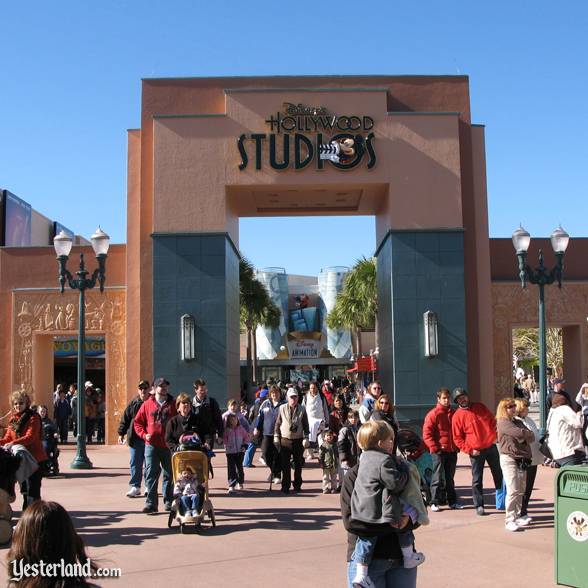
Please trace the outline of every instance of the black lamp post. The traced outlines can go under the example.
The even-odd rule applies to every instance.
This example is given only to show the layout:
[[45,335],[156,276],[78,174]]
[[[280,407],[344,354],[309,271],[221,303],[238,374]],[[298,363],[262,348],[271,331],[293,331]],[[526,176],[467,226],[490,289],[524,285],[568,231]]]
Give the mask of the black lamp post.
[[91,469],[93,466],[86,453],[85,407],[86,395],[84,386],[85,378],[85,290],[94,288],[97,282],[102,293],[104,289],[105,275],[105,265],[110,239],[99,227],[90,239],[98,262],[98,268],[94,270],[90,278],[87,277],[89,272],[85,269],[84,254],[80,254],[80,264],[75,279],[66,267],[67,261],[74,241],[62,230],[54,239],[54,246],[59,266],[59,283],[63,294],[66,281],[70,288],[79,291],[78,357],[77,362],[78,395],[77,410],[77,419],[78,423],[77,434],[77,450],[76,455],[71,465],[72,469]]
[[561,289],[563,274],[563,259],[569,240],[569,236],[560,226],[552,232],[550,239],[557,261],[557,265],[550,270],[544,266],[543,252],[539,249],[539,266],[533,270],[526,262],[527,253],[531,238],[529,233],[520,226],[513,234],[512,239],[519,263],[519,272],[522,288],[526,288],[526,282],[539,285],[539,358],[540,362],[539,369],[540,397],[540,435],[545,436],[547,389],[546,366],[546,332],[544,298],[544,287],[556,281]]

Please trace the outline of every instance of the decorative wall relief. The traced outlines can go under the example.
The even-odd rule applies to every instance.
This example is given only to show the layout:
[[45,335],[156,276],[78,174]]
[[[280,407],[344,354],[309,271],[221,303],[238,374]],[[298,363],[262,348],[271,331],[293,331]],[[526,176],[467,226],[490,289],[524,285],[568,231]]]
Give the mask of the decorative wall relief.
[[[36,393],[40,398],[41,392],[33,390],[33,373],[34,369],[33,342],[36,334],[52,335],[77,334],[79,294],[75,292],[60,293],[54,290],[44,290],[32,291],[13,291],[13,374],[12,389],[25,389],[34,400]],[[126,294],[124,289],[107,289],[102,293],[90,290],[86,292],[85,317],[86,335],[104,334],[106,343],[105,391],[107,404],[106,423],[107,443],[116,443],[118,422],[127,404],[126,387],[126,357],[124,353],[126,336],[125,312]],[[50,382],[47,387],[52,388],[54,382]]]

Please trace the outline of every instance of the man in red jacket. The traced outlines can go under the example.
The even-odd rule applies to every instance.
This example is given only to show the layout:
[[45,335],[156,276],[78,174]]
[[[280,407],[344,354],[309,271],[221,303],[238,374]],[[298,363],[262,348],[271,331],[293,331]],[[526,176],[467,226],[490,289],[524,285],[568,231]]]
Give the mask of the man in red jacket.
[[158,484],[160,472],[163,468],[163,483],[162,490],[166,512],[171,510],[173,495],[173,487],[171,465],[171,453],[165,442],[165,434],[167,422],[177,414],[173,396],[168,393],[169,382],[160,376],[153,383],[154,394],[145,400],[136,415],[133,424],[135,432],[145,443],[145,481],[147,492],[146,504],[142,512],[152,514],[158,511]]
[[496,420],[494,416],[483,403],[470,403],[469,397],[466,390],[462,388],[456,388],[453,393],[453,399],[459,406],[452,419],[452,426],[453,440],[459,449],[470,456],[472,471],[472,492],[474,505],[478,515],[484,516],[483,483],[483,474],[485,462],[489,465],[497,492],[501,490],[503,477],[499,459],[499,454],[495,443],[497,439]]
[[431,510],[435,512],[440,511],[440,505],[443,501],[443,489],[445,489],[447,502],[451,509],[462,509],[463,505],[457,502],[454,480],[456,468],[458,450],[453,440],[451,424],[455,411],[451,407],[451,400],[450,391],[446,388],[440,388],[437,393],[437,405],[426,415],[423,427],[423,439],[431,455],[433,464],[433,471],[431,485]]

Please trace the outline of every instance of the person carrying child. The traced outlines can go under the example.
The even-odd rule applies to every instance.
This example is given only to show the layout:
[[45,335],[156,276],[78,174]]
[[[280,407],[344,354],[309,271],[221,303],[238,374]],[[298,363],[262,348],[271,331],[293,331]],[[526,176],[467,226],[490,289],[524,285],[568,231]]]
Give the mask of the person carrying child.
[[[414,523],[426,525],[429,521],[420,490],[420,477],[416,466],[394,455],[394,432],[391,426],[382,420],[367,421],[358,431],[357,440],[362,451],[357,478],[351,499],[351,519],[374,524],[388,523],[395,528],[402,528],[407,515]],[[368,567],[372,559],[377,537],[358,536],[352,559],[356,565],[356,573],[353,583],[353,588],[370,588],[374,585],[368,575]],[[414,534],[410,531],[406,533],[399,533],[398,537],[403,557],[403,568],[414,568],[425,561],[425,555],[414,550]]]
[[337,446],[335,442],[335,432],[329,429],[323,433],[323,440],[320,446],[319,453],[319,464],[322,468],[323,474],[322,482],[323,494],[336,493],[340,488],[338,482],[339,460]]
[[244,475],[243,464],[244,452],[249,442],[249,434],[240,423],[237,414],[229,414],[227,418],[223,438],[226,453],[227,465],[228,487],[228,493],[230,494],[237,490],[242,490],[244,486]]
[[194,469],[187,464],[182,472],[180,477],[175,484],[173,493],[175,498],[179,498],[180,504],[180,514],[184,516],[191,517],[197,516],[199,508],[202,502],[201,498],[204,492],[204,488],[203,484],[199,482],[195,475]]

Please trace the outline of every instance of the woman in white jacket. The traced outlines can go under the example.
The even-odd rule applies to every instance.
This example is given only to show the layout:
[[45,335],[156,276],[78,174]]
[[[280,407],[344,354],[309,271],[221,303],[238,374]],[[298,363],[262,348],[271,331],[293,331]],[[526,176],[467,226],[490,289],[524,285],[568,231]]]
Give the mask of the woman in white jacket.
[[528,520],[528,507],[534,484],[536,477],[537,467],[544,462],[544,457],[539,448],[539,431],[535,422],[532,418],[528,416],[529,408],[529,400],[517,398],[515,401],[517,409],[516,410],[517,417],[522,420],[525,426],[533,433],[535,438],[530,444],[532,456],[531,466],[527,470],[526,485],[522,503],[520,517]]
[[309,453],[311,457],[316,455],[319,444],[317,440],[322,429],[328,427],[329,419],[329,409],[325,398],[319,391],[317,384],[312,382],[302,404],[305,408],[308,419],[310,434],[309,433],[310,447]]
[[582,431],[584,418],[581,412],[577,413],[570,407],[568,399],[561,394],[554,394],[552,404],[547,423],[547,430],[549,435],[548,444],[554,459],[560,467],[567,465],[579,465],[584,462],[585,456]]

